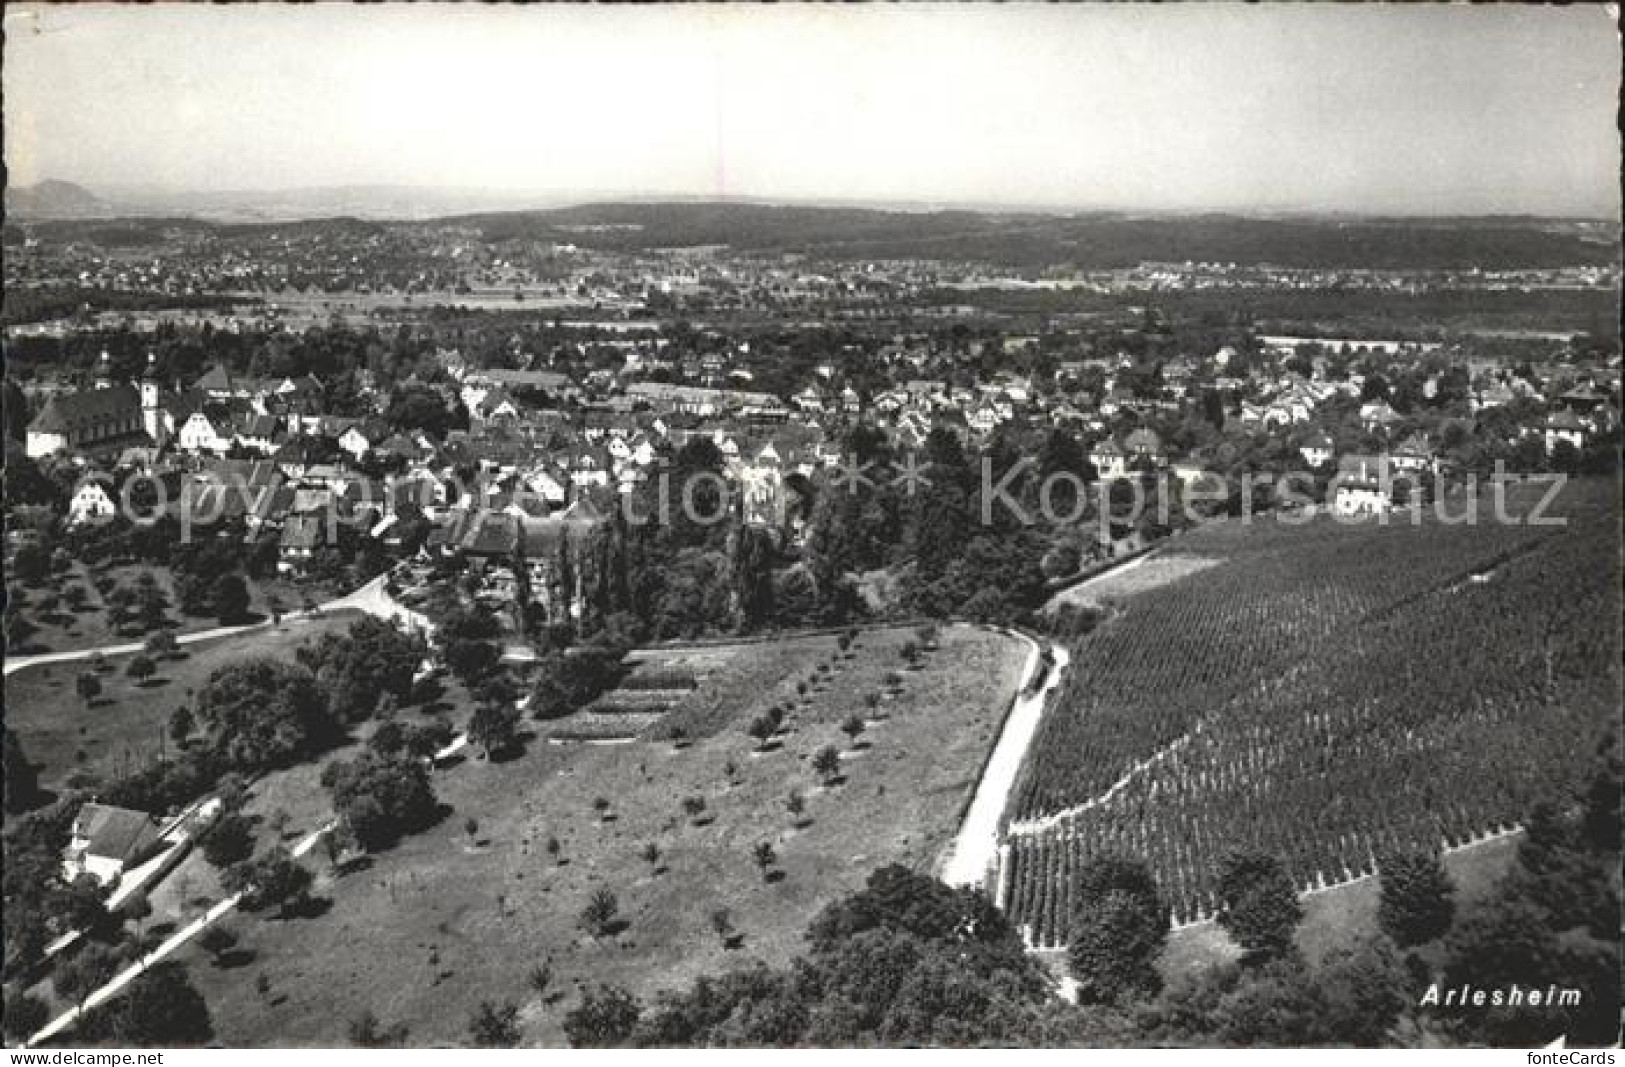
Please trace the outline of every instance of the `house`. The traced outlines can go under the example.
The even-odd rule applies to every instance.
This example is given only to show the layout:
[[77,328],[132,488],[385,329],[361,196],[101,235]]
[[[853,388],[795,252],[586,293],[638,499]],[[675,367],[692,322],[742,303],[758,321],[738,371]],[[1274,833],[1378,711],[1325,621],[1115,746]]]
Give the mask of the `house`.
[[87,478],[78,485],[69,503],[67,517],[69,525],[77,525],[112,518],[116,512],[115,504],[102,480],[97,478]]
[[1089,458],[1101,479],[1110,480],[1124,477],[1127,472],[1127,453],[1115,441],[1108,437],[1095,445],[1091,450]]
[[1316,431],[1300,446],[1299,451],[1305,463],[1312,468],[1318,468],[1330,463],[1334,454],[1334,443],[1323,431]]
[[1333,510],[1335,514],[1348,516],[1385,514],[1392,509],[1394,492],[1393,473],[1387,455],[1347,455],[1342,457],[1334,481]]
[[1001,421],[998,407],[990,402],[982,402],[966,417],[968,426],[978,434],[983,435],[991,434]]
[[205,408],[200,407],[192,412],[181,425],[178,435],[178,445],[181,450],[195,453],[206,452],[222,454],[228,450],[234,437],[229,421],[218,413],[212,414]]
[[1402,421],[1402,417],[1385,401],[1380,400],[1367,403],[1360,408],[1359,417],[1362,427],[1368,432],[1385,432],[1398,422]]
[[282,436],[280,419],[273,415],[251,415],[237,424],[233,441],[238,447],[255,451],[268,455],[278,447]]
[[72,827],[69,845],[64,855],[63,872],[69,883],[88,873],[104,885],[116,882],[126,870],[139,864],[163,848],[163,840],[151,816],[143,812],[97,803],[87,803],[81,807]]
[[1434,473],[1437,467],[1437,457],[1430,443],[1421,434],[1413,434],[1392,451],[1392,463],[1396,470],[1405,474]]
[[387,428],[382,426],[369,426],[362,424],[348,426],[337,438],[338,447],[350,455],[354,461],[358,462],[371,452],[374,446],[386,440],[389,436]]
[[1130,466],[1136,468],[1147,466],[1154,468],[1160,468],[1166,465],[1167,458],[1166,451],[1159,435],[1147,428],[1141,427],[1131,432],[1123,442]]
[[1577,450],[1584,448],[1587,430],[1585,422],[1571,410],[1562,410],[1551,415],[1546,422],[1544,434],[1545,438],[1545,446],[1548,453],[1553,452],[1560,443],[1567,443]]
[[278,551],[278,570],[284,573],[301,570],[307,565],[317,550],[326,544],[324,516],[314,514],[290,515],[283,524]]

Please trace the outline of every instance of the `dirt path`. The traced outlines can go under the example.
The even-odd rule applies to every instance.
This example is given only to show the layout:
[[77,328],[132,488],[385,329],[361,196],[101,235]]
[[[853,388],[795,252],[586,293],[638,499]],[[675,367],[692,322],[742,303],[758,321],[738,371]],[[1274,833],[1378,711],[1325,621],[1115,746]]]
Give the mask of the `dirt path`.
[[1036,692],[1025,692],[1041,662],[1042,650],[1037,642],[1023,636],[1032,649],[1019,696],[1003,727],[941,874],[942,880],[952,885],[982,885],[996,860],[1000,845],[1000,827],[1017,777],[1042,718],[1047,699],[1063,677],[1069,658],[1068,651],[1057,645],[1049,646],[1054,661],[1045,682]]

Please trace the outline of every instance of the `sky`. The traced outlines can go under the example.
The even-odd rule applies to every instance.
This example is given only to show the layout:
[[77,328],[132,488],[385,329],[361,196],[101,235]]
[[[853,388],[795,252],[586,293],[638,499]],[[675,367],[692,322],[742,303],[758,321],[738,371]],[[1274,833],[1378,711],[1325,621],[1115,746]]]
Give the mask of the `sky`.
[[52,177],[95,187],[144,184],[219,191],[378,184],[518,191],[549,198],[682,195],[801,200],[1113,209],[1619,216],[1618,39],[1613,8],[1506,5],[1031,5],[570,7],[278,5],[160,5],[7,5],[4,74],[5,163],[17,185]]

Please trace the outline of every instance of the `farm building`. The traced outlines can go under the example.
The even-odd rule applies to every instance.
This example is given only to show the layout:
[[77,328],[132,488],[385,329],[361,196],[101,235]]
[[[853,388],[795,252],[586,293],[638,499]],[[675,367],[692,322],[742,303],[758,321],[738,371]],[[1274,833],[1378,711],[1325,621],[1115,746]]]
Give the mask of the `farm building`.
[[97,803],[87,803],[81,808],[72,828],[70,843],[64,855],[64,876],[70,882],[85,874],[93,875],[104,885],[117,881],[126,869],[138,864],[155,853],[162,843],[158,828],[150,816],[143,812]]

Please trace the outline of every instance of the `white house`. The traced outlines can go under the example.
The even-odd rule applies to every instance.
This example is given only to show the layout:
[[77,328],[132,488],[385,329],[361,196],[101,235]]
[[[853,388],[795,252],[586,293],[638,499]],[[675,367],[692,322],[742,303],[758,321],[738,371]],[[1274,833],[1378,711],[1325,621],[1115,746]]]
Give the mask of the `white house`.
[[96,480],[86,480],[79,485],[69,503],[67,517],[70,525],[77,525],[96,520],[112,517],[116,512],[116,506],[105,486]]
[[1393,482],[1392,473],[1387,456],[1349,455],[1342,458],[1334,481],[1333,512],[1339,515],[1348,516],[1383,514],[1391,510],[1393,502]]
[[1567,443],[1576,449],[1583,449],[1585,441],[1587,427],[1583,420],[1573,412],[1565,410],[1553,414],[1547,421],[1545,429],[1545,446],[1548,453],[1553,452],[1559,443]]
[[200,409],[193,412],[181,427],[178,435],[179,447],[183,450],[195,453],[205,451],[222,454],[229,449],[232,438],[229,427],[217,425],[204,410]]
[[64,855],[64,877],[70,882],[88,873],[104,885],[116,882],[127,869],[137,865],[157,852],[162,846],[162,839],[152,818],[143,812],[96,803],[86,803],[80,810],[72,827],[70,843]]
[[1089,457],[1100,478],[1107,480],[1122,478],[1127,474],[1126,462],[1127,454],[1113,439],[1106,438],[1094,446]]

